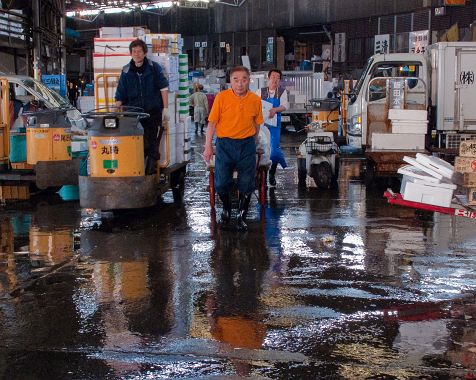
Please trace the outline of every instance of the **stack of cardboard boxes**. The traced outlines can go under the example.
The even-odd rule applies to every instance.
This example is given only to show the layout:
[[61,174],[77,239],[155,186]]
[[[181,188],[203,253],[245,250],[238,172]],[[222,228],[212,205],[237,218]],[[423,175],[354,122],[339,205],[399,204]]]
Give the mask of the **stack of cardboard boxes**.
[[461,141],[460,145],[459,154],[455,159],[455,170],[458,172],[463,174],[463,187],[465,191],[467,196],[467,200],[469,205],[476,205],[476,140],[467,140],[465,141]]

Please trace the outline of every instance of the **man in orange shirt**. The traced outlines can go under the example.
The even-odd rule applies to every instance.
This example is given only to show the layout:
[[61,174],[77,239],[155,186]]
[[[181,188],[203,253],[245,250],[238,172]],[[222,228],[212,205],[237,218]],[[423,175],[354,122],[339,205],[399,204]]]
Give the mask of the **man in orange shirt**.
[[247,226],[244,220],[248,211],[251,195],[255,188],[256,162],[256,140],[259,133],[260,125],[264,123],[261,105],[261,99],[255,94],[249,91],[250,72],[247,68],[240,66],[230,69],[230,75],[231,89],[220,92],[215,99],[210,113],[203,156],[208,163],[213,155],[212,141],[216,132],[215,188],[223,204],[223,210],[221,216],[222,223],[229,223],[231,216],[231,204],[230,193],[233,183],[233,170],[238,171],[239,209],[237,220],[237,226],[239,230],[246,230]]

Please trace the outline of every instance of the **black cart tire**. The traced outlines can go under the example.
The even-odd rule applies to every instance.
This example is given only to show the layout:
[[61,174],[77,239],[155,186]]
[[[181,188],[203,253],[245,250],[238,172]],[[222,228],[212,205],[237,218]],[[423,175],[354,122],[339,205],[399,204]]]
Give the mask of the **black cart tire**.
[[333,176],[332,175],[332,170],[331,165],[327,162],[322,162],[311,166],[311,175],[315,182],[317,186],[321,189],[329,189],[332,183]]
[[305,186],[306,184],[307,174],[306,163],[306,159],[304,158],[298,158],[297,162],[298,170],[298,185],[301,186]]
[[171,174],[171,183],[173,199],[175,203],[182,203],[184,198],[185,184],[185,169],[181,169]]

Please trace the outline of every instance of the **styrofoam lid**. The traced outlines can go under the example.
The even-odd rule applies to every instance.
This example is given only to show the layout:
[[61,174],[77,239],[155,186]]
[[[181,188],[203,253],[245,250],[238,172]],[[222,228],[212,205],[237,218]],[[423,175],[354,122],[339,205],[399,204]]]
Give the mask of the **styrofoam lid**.
[[421,170],[432,176],[440,180],[443,178],[443,175],[430,168],[425,165],[422,164],[415,159],[415,158],[407,156],[404,156],[402,160]]
[[454,173],[454,167],[447,162],[437,157],[418,153],[416,155],[416,161],[438,173],[442,175],[447,178],[451,179]]
[[414,166],[410,165],[405,165],[397,170],[397,173],[405,175],[416,179],[420,179],[427,182],[435,183],[440,183],[441,180],[432,176],[426,172]]

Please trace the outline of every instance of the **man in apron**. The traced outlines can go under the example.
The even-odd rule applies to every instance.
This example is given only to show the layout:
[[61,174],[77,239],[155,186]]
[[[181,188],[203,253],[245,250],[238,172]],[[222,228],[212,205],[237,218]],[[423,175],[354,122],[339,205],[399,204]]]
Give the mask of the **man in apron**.
[[270,157],[272,164],[269,173],[269,183],[270,187],[276,187],[276,182],[275,175],[278,164],[280,164],[282,168],[286,168],[287,164],[283,153],[280,146],[281,124],[281,113],[288,108],[288,98],[286,89],[279,87],[282,74],[280,70],[276,69],[273,69],[268,72],[268,86],[257,90],[256,94],[263,100],[272,104],[268,115],[263,114],[265,121],[265,126],[269,129],[271,138],[270,143]]

